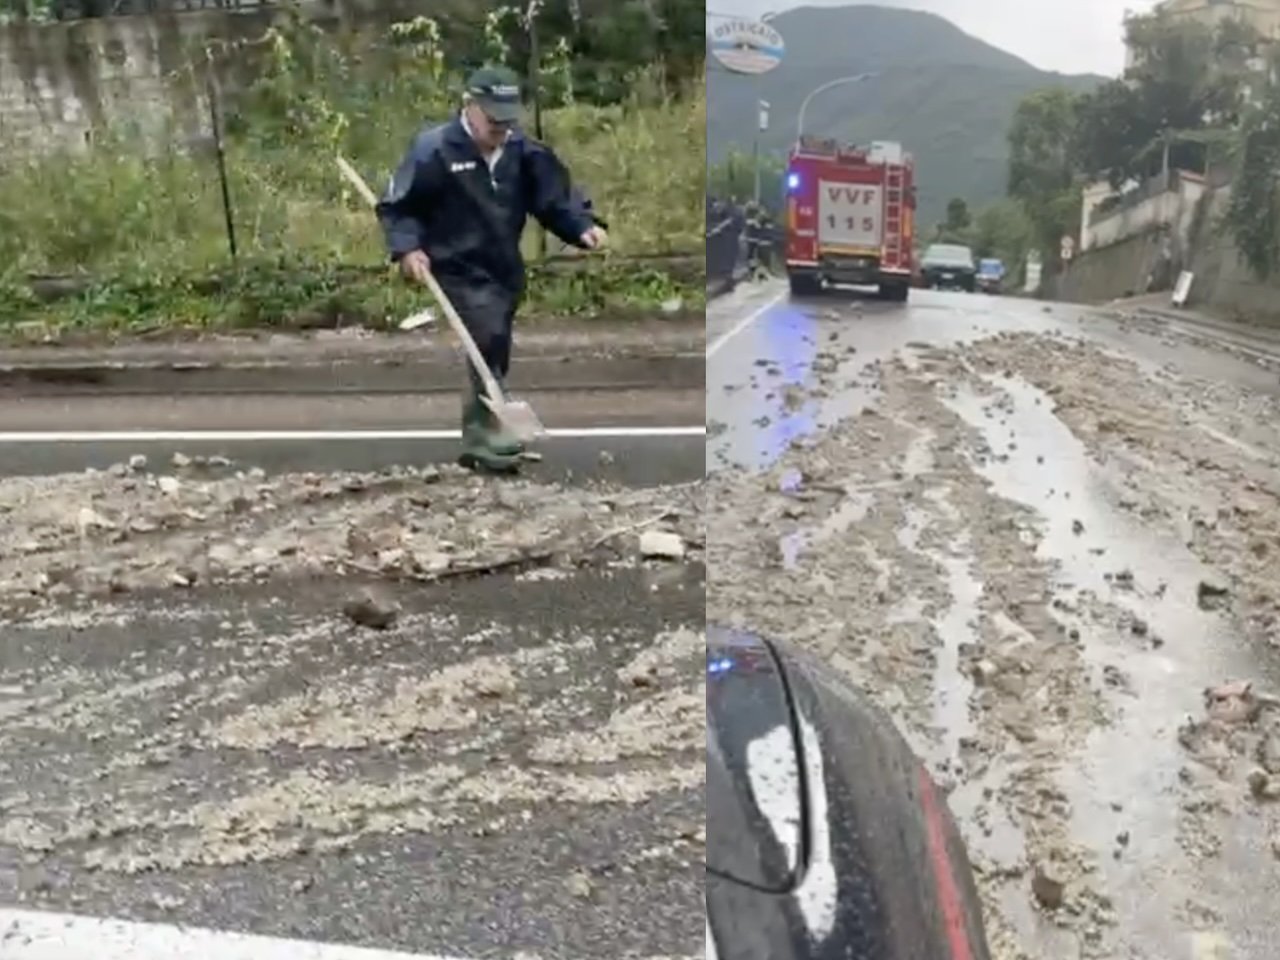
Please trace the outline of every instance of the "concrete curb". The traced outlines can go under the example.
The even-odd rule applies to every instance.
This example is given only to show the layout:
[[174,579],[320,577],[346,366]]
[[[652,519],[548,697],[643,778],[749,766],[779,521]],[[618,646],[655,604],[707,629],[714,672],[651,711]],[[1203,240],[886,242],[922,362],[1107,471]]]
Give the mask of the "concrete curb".
[[[0,350],[0,396],[233,394],[410,393],[456,392],[462,380],[461,361],[454,347],[438,335],[356,335],[317,337],[277,337],[261,340],[219,338],[187,343],[110,345],[98,349],[50,347]],[[592,330],[588,327],[518,335],[510,386],[519,391],[668,387],[697,389],[705,384],[705,327],[679,323],[666,326],[645,325],[620,329]]]

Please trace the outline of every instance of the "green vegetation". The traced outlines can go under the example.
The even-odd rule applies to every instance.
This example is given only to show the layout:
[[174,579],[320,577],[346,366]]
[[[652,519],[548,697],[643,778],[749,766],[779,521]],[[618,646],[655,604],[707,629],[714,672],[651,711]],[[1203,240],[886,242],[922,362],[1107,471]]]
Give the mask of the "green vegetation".
[[[376,221],[338,177],[333,158],[341,151],[379,187],[425,118],[445,120],[456,104],[461,70],[446,59],[439,25],[426,17],[394,25],[388,35],[373,42],[321,34],[295,16],[253,43],[257,77],[227,104],[226,154],[239,257],[231,262],[214,156],[210,149],[147,149],[117,133],[104,135],[89,151],[33,158],[0,172],[0,328],[127,330],[179,327],[212,328],[395,322],[421,303],[421,294],[390,278]],[[665,267],[673,253],[701,255],[705,106],[700,77],[678,84],[661,64],[627,70],[625,98],[580,86],[572,45],[567,41],[546,44],[540,73],[546,137],[560,152],[610,224],[614,250],[581,270],[534,264],[527,314],[589,314],[649,310],[675,297],[697,310],[705,290],[697,255],[681,269]],[[485,58],[516,61],[507,14],[489,16]],[[46,301],[32,275],[84,276],[77,295]],[[530,254],[538,252],[533,229],[526,238]],[[556,254],[559,243],[550,238],[547,253]]]
[[1224,218],[1224,225],[1232,234],[1246,262],[1259,278],[1270,279],[1280,272],[1280,188],[1277,183],[1277,173],[1280,169],[1280,91],[1273,88],[1260,108],[1249,116],[1241,132],[1239,170],[1233,185],[1229,206]]
[[1079,100],[1060,90],[1045,90],[1032,95],[1019,104],[1009,135],[1010,155],[1008,195],[1019,205],[1028,228],[1028,243],[1040,252],[1051,266],[1056,264],[1062,236],[1076,236],[1080,219],[1082,178],[1080,172],[1076,137]]
[[[806,7],[783,12],[771,21],[787,40],[787,57],[777,69],[757,80],[709,70],[708,91],[714,106],[707,132],[709,166],[718,169],[735,153],[749,169],[758,98],[770,102],[771,129],[761,136],[762,155],[781,159],[794,141],[800,104],[812,90],[830,79],[867,72],[877,73],[873,79],[833,88],[810,101],[805,120],[806,130],[851,141],[897,140],[913,153],[917,162],[921,220],[931,223],[942,222],[949,199],[962,196],[976,210],[1005,196],[1009,147],[1007,135],[1019,101],[1034,91],[1055,86],[1072,95],[1094,89],[1103,78],[1049,74],[966,34],[938,16],[907,10],[884,9],[883,2],[874,6]],[[779,196],[764,178],[763,199]]]
[[1249,103],[1247,90],[1265,80],[1253,63],[1260,47],[1259,38],[1242,23],[1227,20],[1214,29],[1156,14],[1130,18],[1126,30],[1136,61],[1123,78],[1106,83],[1089,93],[1075,96],[1059,89],[1037,91],[1019,104],[1010,133],[1009,196],[1020,204],[1033,229],[1033,242],[1044,253],[1051,268],[1056,264],[1059,237],[1077,234],[1083,185],[1105,179],[1117,190],[1130,180],[1141,182],[1172,167],[1205,172],[1232,161],[1241,121],[1256,150],[1253,172],[1244,176],[1244,198],[1235,203],[1226,223],[1257,270],[1276,256],[1276,246],[1268,250],[1262,238],[1270,228],[1268,194],[1273,179],[1257,175],[1277,158],[1267,145],[1267,124],[1255,116],[1257,108]]
[[[723,161],[712,166],[707,174],[707,189],[716,196],[727,199],[736,198],[741,204],[753,198],[755,187],[755,166],[752,154],[734,150]],[[775,156],[761,156],[760,165],[761,204],[776,216],[782,215],[785,160]]]

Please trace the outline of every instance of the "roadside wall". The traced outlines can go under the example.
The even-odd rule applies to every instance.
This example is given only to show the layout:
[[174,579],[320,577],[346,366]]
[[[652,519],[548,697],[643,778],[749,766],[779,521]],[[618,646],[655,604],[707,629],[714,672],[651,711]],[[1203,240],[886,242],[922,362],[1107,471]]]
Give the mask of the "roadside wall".
[[1070,273],[1045,295],[1069,301],[1097,303],[1171,289],[1178,272],[1185,269],[1195,274],[1188,306],[1212,314],[1280,325],[1280,277],[1264,282],[1256,278],[1241,257],[1230,237],[1222,232],[1220,224],[1230,198],[1230,186],[1212,189],[1189,222],[1185,240],[1172,228],[1154,228],[1112,244],[1086,251],[1073,262]]
[[1145,231],[1115,243],[1088,251],[1076,257],[1067,273],[1056,278],[1056,291],[1048,291],[1056,298],[1068,301],[1099,302],[1139,295],[1146,292],[1152,277],[1172,243],[1168,231],[1158,228],[1150,228]]
[[1081,244],[1082,251],[1105,247],[1157,227],[1171,227],[1180,244],[1188,242],[1196,206],[1208,188],[1201,177],[1179,172],[1173,189],[1160,191],[1128,204],[1111,215],[1091,220],[1084,233]]
[[[173,12],[49,23],[0,25],[0,165],[10,155],[87,142],[93,131],[113,124],[144,135],[172,129],[176,136],[189,136],[206,128],[202,75],[193,73],[190,65],[203,63],[205,45],[211,40],[234,41],[260,37],[283,11],[266,7],[243,6],[239,8]],[[305,5],[304,15],[328,30],[377,31],[393,20],[415,16],[424,11],[411,0],[320,0]],[[488,3],[464,0],[435,0],[427,12],[439,19],[469,24],[484,17]],[[233,74],[248,63],[247,54],[227,65]]]
[[1263,282],[1255,277],[1229,238],[1216,229],[1230,199],[1230,186],[1216,191],[1211,200],[1206,226],[1198,240],[1188,268],[1195,274],[1189,305],[1226,316],[1280,325],[1280,277]]
[[187,134],[202,126],[198,81],[185,68],[210,37],[233,39],[261,34],[270,22],[270,14],[258,12],[203,11],[199,12],[95,19],[43,25],[16,24],[0,27],[0,145],[17,152],[88,142],[93,129],[126,121],[141,134],[175,121]]

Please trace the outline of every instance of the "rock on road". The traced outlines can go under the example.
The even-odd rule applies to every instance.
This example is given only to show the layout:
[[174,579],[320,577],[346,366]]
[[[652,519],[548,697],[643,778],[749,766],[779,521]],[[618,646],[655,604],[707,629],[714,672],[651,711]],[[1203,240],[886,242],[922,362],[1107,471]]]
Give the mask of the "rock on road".
[[[371,470],[349,451],[325,472],[271,469],[212,456],[134,457],[115,444],[115,466],[50,476],[30,467],[0,479],[0,908],[52,911],[471,958],[526,956],[552,960],[696,956],[700,950],[704,824],[704,587],[701,461],[682,453],[662,472],[595,458],[567,485],[550,468],[518,480],[477,478],[445,464]],[[0,933],[15,950],[23,943],[20,929]]]
[[713,304],[708,319],[709,619],[777,635],[816,650],[885,705],[948,788],[978,870],[996,957],[1272,960],[1280,911],[1280,715],[1276,628],[1280,610],[1280,392],[1276,357],[1209,341],[1195,343],[1154,319],[1011,299],[915,291],[908,306],[891,305],[840,293],[794,303],[777,287],[756,286]]

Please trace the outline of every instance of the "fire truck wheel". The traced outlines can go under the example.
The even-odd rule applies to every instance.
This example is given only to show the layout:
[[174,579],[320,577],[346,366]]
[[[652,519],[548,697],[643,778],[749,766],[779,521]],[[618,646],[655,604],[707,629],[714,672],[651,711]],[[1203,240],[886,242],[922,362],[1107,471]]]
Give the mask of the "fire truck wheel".
[[882,299],[887,301],[901,303],[907,301],[909,297],[910,285],[905,283],[890,283],[881,285],[879,289],[879,294]]
[[821,281],[818,276],[808,273],[790,273],[789,278],[791,295],[799,297],[814,296],[821,292]]

